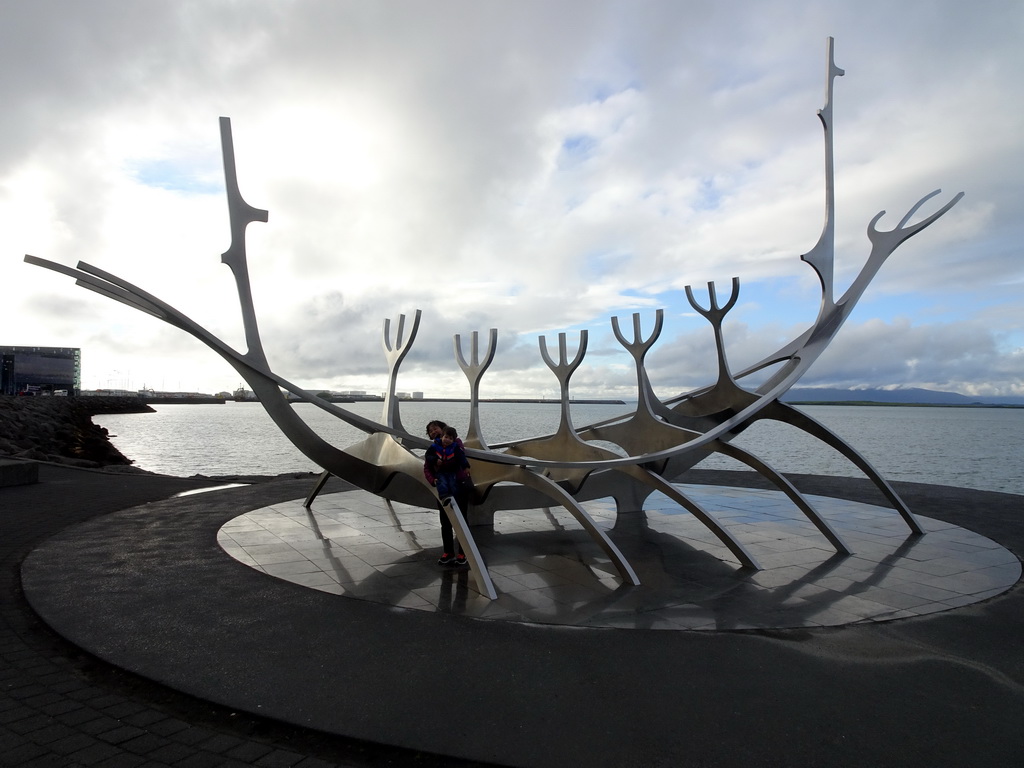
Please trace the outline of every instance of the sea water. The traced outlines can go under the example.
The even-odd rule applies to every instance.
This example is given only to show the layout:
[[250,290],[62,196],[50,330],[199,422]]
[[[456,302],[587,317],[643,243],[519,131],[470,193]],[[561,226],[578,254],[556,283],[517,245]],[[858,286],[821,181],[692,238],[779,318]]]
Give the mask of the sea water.
[[[1024,409],[884,406],[798,406],[852,445],[888,480],[939,484],[1024,494],[1021,458],[1024,454]],[[141,469],[177,476],[274,474],[319,471],[279,431],[258,403],[228,403],[221,405],[157,405],[155,413],[98,415],[93,420],[110,431],[113,443]],[[782,472],[858,477],[863,475],[840,454],[799,430],[777,422],[761,421],[740,434],[732,443],[761,457]],[[552,403],[481,403],[481,422],[486,441],[493,444],[552,433],[559,424],[560,405]],[[427,421],[438,418],[457,427],[463,435],[468,427],[468,404],[460,402],[405,401],[401,404],[400,418],[410,433],[421,434]],[[292,407],[322,437],[341,448],[363,439],[363,433],[314,406],[300,402]],[[573,403],[571,409],[573,424],[580,426],[630,412],[631,405]],[[380,402],[339,405],[364,417],[380,421],[382,406]],[[697,466],[710,469],[746,469],[741,464],[721,456],[711,456]]]

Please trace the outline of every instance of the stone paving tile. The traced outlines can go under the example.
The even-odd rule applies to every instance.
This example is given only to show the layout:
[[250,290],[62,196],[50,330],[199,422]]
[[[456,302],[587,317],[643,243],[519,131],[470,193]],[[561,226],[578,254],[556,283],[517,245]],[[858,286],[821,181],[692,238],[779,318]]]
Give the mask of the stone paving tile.
[[302,761],[303,756],[294,752],[279,749],[275,749],[256,760],[251,764],[260,768],[288,768],[298,764]]
[[251,764],[268,754],[274,750],[266,745],[251,743],[243,743],[227,751],[225,756]]
[[153,765],[144,757],[127,753],[122,753],[111,757],[96,764],[98,768],[138,768],[138,766],[146,765],[149,768]]
[[26,743],[15,744],[14,740],[7,735],[0,732],[3,736],[4,752],[3,759],[5,765],[16,766],[38,764],[38,759],[52,754],[48,750],[36,744]]
[[98,743],[90,741],[86,746],[84,746],[79,750],[68,755],[69,761],[76,763],[90,765],[102,762],[116,757],[122,753],[117,748],[110,745]]

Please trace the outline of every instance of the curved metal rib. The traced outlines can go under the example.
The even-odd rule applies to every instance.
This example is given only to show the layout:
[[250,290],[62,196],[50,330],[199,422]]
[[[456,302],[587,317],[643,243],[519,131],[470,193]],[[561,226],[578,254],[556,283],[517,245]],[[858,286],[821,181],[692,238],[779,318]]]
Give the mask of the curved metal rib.
[[458,363],[468,380],[470,387],[470,419],[465,444],[470,447],[487,450],[488,446],[483,434],[479,411],[479,401],[480,383],[483,375],[492,362],[497,348],[497,329],[493,328],[489,330],[488,346],[482,360],[479,355],[479,340],[477,331],[472,331],[470,362],[467,362],[463,354],[460,334],[454,335],[454,349]]
[[551,479],[521,466],[512,471],[509,478],[515,482],[542,492],[559,503],[579,522],[610,559],[624,581],[637,587],[641,582],[632,567],[618,548],[573,496]]
[[815,437],[836,450],[856,466],[868,477],[905,521],[913,534],[922,535],[926,532],[916,517],[897,493],[866,458],[844,440],[815,419],[800,411],[779,401],[764,413],[764,417],[790,424]]
[[715,535],[733,554],[743,566],[756,570],[763,569],[753,554],[710,512],[682,492],[665,478],[651,471],[638,467],[618,470],[653,489],[659,491],[691,513]]
[[222,262],[230,267],[235,278],[240,303],[247,346],[248,350],[245,356],[261,367],[267,367],[267,361],[260,337],[252,296],[247,264],[245,231],[248,224],[255,222],[268,222],[269,212],[249,205],[244,201],[238,186],[230,119],[222,116],[219,121],[230,221],[231,243],[227,251],[222,254]]
[[402,362],[411,349],[417,334],[421,318],[421,311],[417,308],[407,339],[405,335],[405,327],[406,315],[400,314],[395,339],[390,338],[391,320],[385,318],[382,335],[382,342],[389,368],[388,383],[388,388],[386,392],[382,418],[387,425],[404,431],[400,418],[399,402],[397,396],[397,384],[398,370]]
[[783,475],[766,462],[752,454],[728,443],[722,443],[716,448],[722,454],[747,465],[769,480],[785,493],[807,518],[828,540],[839,553],[848,555],[854,552],[841,536],[818,512],[802,493]]
[[832,125],[834,82],[836,77],[842,76],[846,73],[835,65],[834,56],[834,40],[829,36],[827,46],[826,100],[823,108],[817,112],[823,128],[825,164],[825,219],[822,231],[815,246],[800,258],[815,270],[821,283],[822,297],[819,313],[819,318],[834,305],[834,232],[835,228],[834,157],[834,145]]

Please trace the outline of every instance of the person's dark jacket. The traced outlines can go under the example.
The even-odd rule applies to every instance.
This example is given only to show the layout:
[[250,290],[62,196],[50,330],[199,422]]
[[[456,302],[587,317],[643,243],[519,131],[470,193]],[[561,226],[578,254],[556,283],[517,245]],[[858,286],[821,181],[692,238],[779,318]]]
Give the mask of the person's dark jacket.
[[443,472],[455,472],[460,483],[468,479],[470,466],[464,450],[464,446],[461,439],[457,438],[449,448],[453,449],[450,456],[445,461],[444,450],[439,438],[427,449],[424,459],[423,471],[427,480],[432,487],[436,485],[437,475]]

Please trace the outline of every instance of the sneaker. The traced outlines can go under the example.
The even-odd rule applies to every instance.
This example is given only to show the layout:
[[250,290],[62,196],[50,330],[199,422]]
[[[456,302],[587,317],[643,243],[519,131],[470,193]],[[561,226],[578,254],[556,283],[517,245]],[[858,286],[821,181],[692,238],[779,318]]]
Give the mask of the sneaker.
[[456,558],[452,555],[448,553],[443,553],[441,557],[438,559],[437,564],[442,566],[446,566],[454,564],[456,562]]
[[454,558],[453,566],[457,568],[469,568],[469,563],[464,555],[461,554]]

